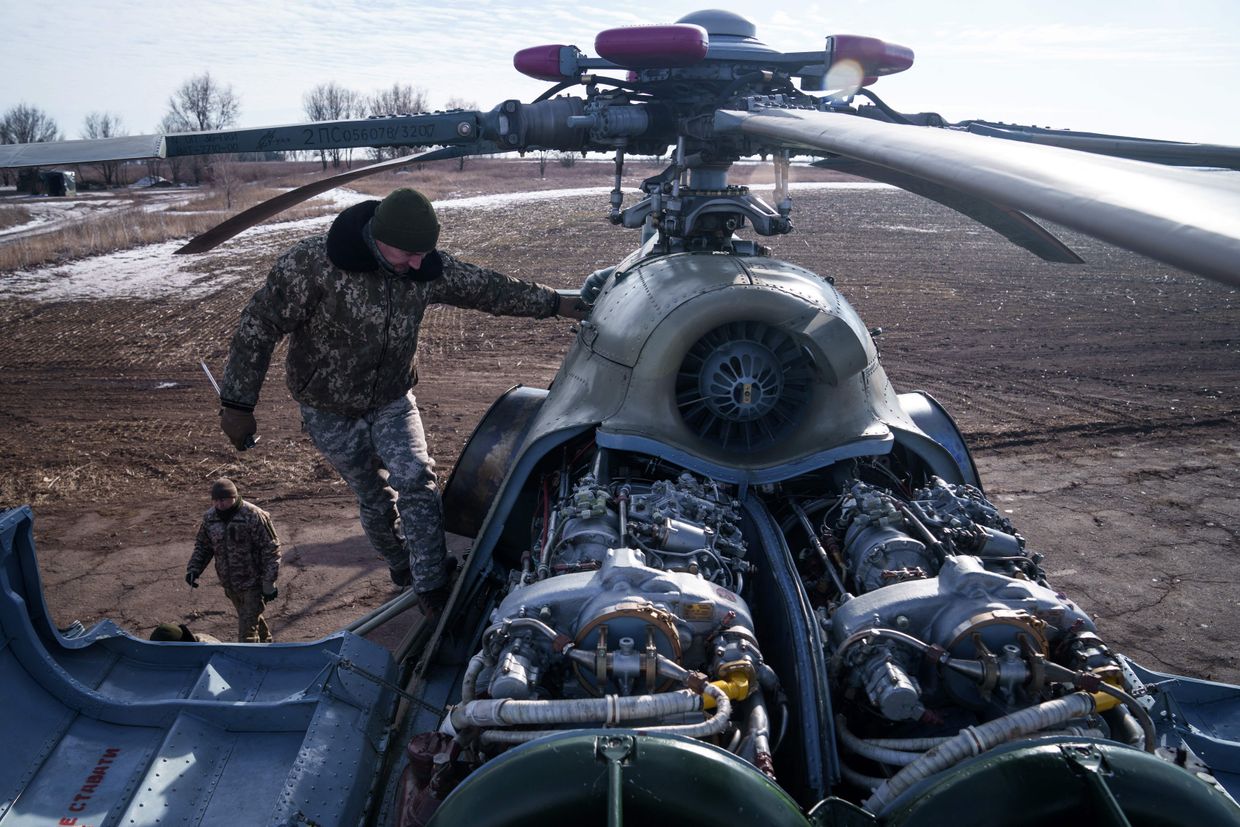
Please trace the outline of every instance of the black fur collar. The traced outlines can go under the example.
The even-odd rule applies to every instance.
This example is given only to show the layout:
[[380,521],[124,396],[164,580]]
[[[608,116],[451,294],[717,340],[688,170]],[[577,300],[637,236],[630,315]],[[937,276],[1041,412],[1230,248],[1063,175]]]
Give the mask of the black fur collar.
[[[385,268],[372,253],[365,236],[365,229],[380,202],[376,200],[368,200],[347,208],[337,216],[327,234],[326,245],[327,254],[332,263],[343,270],[357,272],[374,272]],[[401,275],[416,281],[429,281],[439,278],[443,271],[443,261],[437,249],[424,259],[420,268]]]

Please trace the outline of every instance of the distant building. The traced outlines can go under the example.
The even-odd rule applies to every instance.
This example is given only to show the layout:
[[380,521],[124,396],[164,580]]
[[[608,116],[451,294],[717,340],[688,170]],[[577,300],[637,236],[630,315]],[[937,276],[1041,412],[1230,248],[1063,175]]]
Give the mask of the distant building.
[[30,169],[19,172],[17,184],[17,191],[38,195],[59,196],[76,195],[77,191],[76,174],[72,171]]

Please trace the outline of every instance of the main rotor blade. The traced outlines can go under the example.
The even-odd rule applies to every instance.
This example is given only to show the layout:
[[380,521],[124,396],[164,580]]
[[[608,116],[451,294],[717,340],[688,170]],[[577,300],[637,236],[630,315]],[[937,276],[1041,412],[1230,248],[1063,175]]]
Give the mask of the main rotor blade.
[[457,110],[452,112],[385,116],[361,119],[324,121],[289,125],[85,140],[49,142],[0,146],[0,168],[41,166],[198,155],[392,146],[428,146],[478,143],[483,113],[470,110]]
[[1006,139],[1066,148],[1070,149],[1167,165],[1210,167],[1240,170],[1240,147],[1222,145],[1189,143],[1085,132],[1014,125],[973,120],[953,125],[964,128],[971,133]]
[[230,218],[190,240],[187,244],[176,250],[175,254],[185,254],[206,252],[251,227],[301,202],[349,182],[371,175],[416,163],[422,163],[484,152],[498,152],[498,148],[493,145],[482,147],[448,147],[407,156],[399,157],[321,179],[281,194],[258,204]]
[[852,159],[837,157],[814,162],[812,166],[844,172],[895,186],[949,207],[1001,234],[1010,241],[1043,259],[1055,263],[1082,263],[1083,259],[1050,232],[1020,211],[965,194],[960,191],[878,165]]
[[108,161],[136,160],[164,156],[164,135],[140,135],[100,139],[45,142],[26,144],[12,144],[0,146],[0,168],[10,168],[59,165]]
[[1240,180],[1228,173],[1178,169],[1047,146],[1001,141],[966,133],[891,124],[848,115],[807,110],[768,109],[749,112],[720,110],[715,117],[716,130],[752,135],[780,145],[813,148],[882,166],[1045,219],[1228,285],[1240,287]]

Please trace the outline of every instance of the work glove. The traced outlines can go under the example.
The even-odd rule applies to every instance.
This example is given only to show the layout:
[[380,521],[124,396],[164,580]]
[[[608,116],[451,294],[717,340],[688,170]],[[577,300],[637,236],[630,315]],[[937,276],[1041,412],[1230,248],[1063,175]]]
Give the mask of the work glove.
[[579,320],[585,319],[589,316],[590,308],[579,296],[561,295],[557,306],[556,315],[561,317]]
[[187,571],[185,577],[187,584],[193,588],[199,587],[197,581],[199,574],[191,571]]
[[274,601],[278,596],[278,589],[275,585],[271,586],[269,591],[265,590],[261,592],[261,598],[264,604]]
[[257,430],[256,420],[252,412],[224,406],[220,411],[220,427],[237,450],[242,451],[246,450],[256,442],[254,435]]

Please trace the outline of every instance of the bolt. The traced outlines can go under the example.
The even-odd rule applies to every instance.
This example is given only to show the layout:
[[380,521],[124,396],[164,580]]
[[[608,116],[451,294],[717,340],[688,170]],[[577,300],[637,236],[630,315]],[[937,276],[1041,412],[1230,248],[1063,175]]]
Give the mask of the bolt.
[[463,121],[457,124],[456,130],[458,134],[463,137],[470,135],[472,131],[472,124]]

